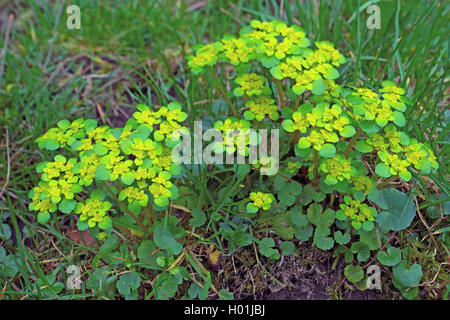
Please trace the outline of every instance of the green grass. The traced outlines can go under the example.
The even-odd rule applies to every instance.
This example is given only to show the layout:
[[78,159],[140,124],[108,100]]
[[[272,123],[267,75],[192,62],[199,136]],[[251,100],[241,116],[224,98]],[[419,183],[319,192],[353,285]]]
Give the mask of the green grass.
[[[96,248],[74,242],[65,236],[59,222],[44,227],[33,222],[35,214],[27,210],[28,190],[39,181],[34,169],[37,163],[49,158],[49,152],[38,150],[34,140],[63,118],[100,117],[99,109],[106,114],[104,119],[122,119],[137,102],[163,104],[174,99],[182,101],[192,121],[212,112],[213,88],[208,88],[187,70],[183,58],[192,53],[194,44],[218,40],[226,33],[233,34],[253,19],[270,20],[281,19],[302,25],[311,40],[330,40],[350,61],[341,71],[343,81],[377,87],[384,79],[393,79],[406,89],[414,104],[407,113],[410,125],[407,129],[411,135],[430,142],[440,164],[438,172],[431,176],[434,188],[418,176],[414,181],[421,189],[422,206],[435,203],[437,190],[441,199],[448,199],[449,113],[445,105],[448,94],[449,29],[443,22],[448,21],[450,8],[442,1],[373,1],[381,7],[381,30],[368,30],[366,26],[368,1],[217,1],[195,2],[169,1],[77,1],[81,9],[82,30],[68,30],[65,25],[66,13],[60,2],[48,1],[0,1],[3,11],[16,13],[8,45],[5,49],[7,15],[1,15],[0,47],[5,53],[3,73],[0,77],[0,191],[0,216],[14,231],[14,242],[0,240],[2,247],[16,258],[11,266],[19,271],[13,276],[0,274],[0,289],[11,299],[26,297],[36,299],[52,297],[52,293],[36,287],[35,281],[40,278],[45,286],[54,261],[64,270],[72,263],[89,265],[96,253]],[[203,172],[191,177],[199,194],[197,204],[207,203],[212,213],[229,210],[227,203],[212,197],[206,182],[214,176],[204,168],[198,168]],[[233,188],[236,178],[232,174],[219,183],[231,186],[221,191],[223,198],[231,197],[240,190]],[[63,299],[71,296],[58,294]],[[46,241],[50,234],[53,242]],[[84,291],[79,297],[90,294]]]

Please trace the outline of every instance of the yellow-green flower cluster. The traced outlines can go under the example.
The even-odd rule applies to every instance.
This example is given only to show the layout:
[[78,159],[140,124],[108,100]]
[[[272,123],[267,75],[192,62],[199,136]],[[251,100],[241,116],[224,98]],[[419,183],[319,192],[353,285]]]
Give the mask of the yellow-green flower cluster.
[[352,178],[352,183],[355,189],[355,190],[363,192],[366,194],[370,194],[373,189],[374,185],[374,181],[370,178],[366,176],[357,176]]
[[303,165],[299,162],[297,162],[289,161],[285,170],[289,173],[292,174],[296,174],[298,171],[302,166]]
[[122,201],[127,198],[128,203],[133,203],[131,202],[136,201],[142,206],[146,206],[148,201],[148,196],[145,192],[145,191],[137,187],[130,186],[122,190],[119,195],[119,200]]
[[71,123],[67,120],[62,120],[58,122],[56,128],[52,128],[46,132],[43,136],[39,137],[36,141],[41,149],[55,150],[59,148],[63,148],[73,143],[76,139],[81,137],[85,135],[85,130],[91,126],[93,121],[86,121],[80,118]]
[[325,183],[332,185],[337,184],[339,181],[350,180],[352,176],[355,176],[356,172],[355,168],[352,165],[350,160],[339,154],[336,154],[333,158],[325,159],[318,168],[322,171],[327,174],[325,179]]
[[258,96],[262,94],[270,94],[270,89],[265,84],[266,79],[261,75],[254,73],[246,73],[239,76],[234,80],[240,86],[234,89],[234,95],[239,97],[245,95],[250,97],[254,95]]
[[[261,62],[265,67],[269,68],[272,75],[278,80],[287,79],[292,79],[295,83],[292,88],[295,93],[300,95],[307,89],[312,90],[314,94],[321,94],[325,79],[336,79],[340,74],[335,68],[345,62],[345,57],[334,48],[332,43],[324,41],[315,43],[316,50],[308,49],[310,43],[303,29],[296,25],[288,26],[281,21],[262,22],[258,20],[252,20],[250,26],[242,29],[239,38],[226,36],[219,42],[205,45],[196,50],[195,56],[188,57],[188,64],[193,72],[201,72],[205,66],[211,66],[219,60],[229,62],[233,65],[249,64],[255,61]],[[246,90],[240,86],[235,91],[235,96],[242,96]],[[250,95],[254,90],[258,91],[262,89],[249,89]]]
[[[377,173],[383,176],[389,177],[391,175],[398,175],[407,182],[411,179],[411,174],[408,170],[410,163],[402,158],[399,154],[391,154],[385,151],[383,152],[379,152],[378,155],[382,163],[376,166]],[[383,173],[383,169],[385,170],[389,170],[388,174]],[[384,166],[381,165],[384,164]]]
[[266,96],[260,96],[255,99],[250,100],[246,101],[245,106],[250,110],[244,111],[244,118],[247,120],[251,120],[255,119],[258,121],[262,121],[268,115],[270,119],[276,121],[279,117],[276,104],[275,106],[275,100],[270,98]]
[[171,181],[170,182],[171,174],[168,172],[164,171],[161,172],[155,177],[151,179],[152,183],[149,187],[149,190],[153,196],[155,200],[155,202],[158,206],[163,207],[167,206],[169,202],[169,198],[173,196],[172,189],[173,185]]
[[394,153],[398,153],[402,150],[402,146],[410,144],[410,140],[405,133],[397,130],[393,125],[389,124],[389,125],[385,127],[382,133],[377,133],[369,134],[366,140],[367,144],[373,147],[379,152],[386,151],[388,150]]
[[235,118],[231,117],[221,121],[216,121],[214,124],[214,128],[222,132],[222,136],[223,140],[214,144],[214,152],[221,153],[225,151],[229,154],[233,154],[237,150],[238,153],[242,155],[248,155],[249,149],[249,144],[254,142],[256,145],[257,141],[256,137],[253,139],[251,136],[250,128],[251,124],[249,121],[242,119],[239,120]]
[[[110,218],[106,216],[107,212],[111,209],[111,203],[107,201],[103,201],[103,199],[98,197],[87,198],[84,203],[80,202],[77,203],[75,209],[74,213],[80,214],[80,221],[87,223],[90,228],[94,227],[98,224],[105,227],[101,229],[107,229],[111,223]],[[105,226],[108,225],[108,227]]]
[[[38,211],[41,221],[50,219],[49,213],[56,211],[58,203],[63,201],[65,205],[68,201],[72,203],[75,194],[81,191],[81,187],[78,182],[79,178],[73,173],[73,169],[76,159],[72,158],[68,160],[64,157],[60,155],[56,155],[53,162],[45,162],[38,166],[37,171],[42,173],[41,180],[38,186],[32,189],[29,195],[32,200],[29,206],[30,210]],[[64,207],[61,211],[66,211]]]
[[257,159],[254,163],[251,163],[253,168],[262,170],[261,171],[261,172],[265,172],[265,174],[269,176],[277,174],[278,171],[273,168],[278,168],[278,160],[276,157],[262,156],[261,157]]
[[197,72],[203,70],[203,67],[207,66],[211,66],[215,64],[218,59],[218,55],[221,50],[221,46],[220,43],[213,43],[202,46],[199,46],[196,52],[196,55],[188,58],[188,65],[192,70],[193,72]]
[[282,127],[288,132],[298,131],[302,133],[308,132],[309,134],[298,139],[298,148],[305,149],[311,146],[316,150],[321,152],[324,157],[331,157],[335,154],[335,150],[334,146],[328,146],[322,151],[323,146],[330,143],[335,143],[339,141],[338,133],[343,137],[350,137],[354,135],[356,131],[350,124],[350,120],[344,113],[340,105],[334,104],[330,107],[328,103],[321,103],[313,107],[312,103],[304,103],[297,111],[292,114],[292,119],[287,119],[282,122]]
[[253,29],[253,30],[241,32],[241,37],[247,40],[250,45],[255,46],[255,51],[261,54],[269,57],[273,56],[280,60],[286,57],[287,54],[293,54],[298,53],[299,49],[307,47],[310,43],[306,36],[305,32],[297,26],[287,27],[286,24],[280,21],[262,22],[258,20],[253,20],[250,25]]
[[[382,93],[381,97],[374,91],[368,88],[358,88],[352,93],[352,97],[346,97],[345,101],[351,103],[353,110],[354,118],[358,120],[363,119],[371,121],[374,120],[379,127],[387,126],[388,122],[392,122],[401,127],[405,125],[405,119],[402,112],[406,111],[406,105],[404,101],[403,94],[405,93],[404,89],[395,86],[395,83],[388,81],[383,81],[383,88],[379,90]],[[355,101],[354,97],[359,97]]]
[[173,133],[182,128],[181,123],[187,118],[187,114],[183,112],[180,103],[170,102],[167,107],[163,106],[155,111],[150,110],[146,105],[138,105],[137,107],[139,111],[133,115],[137,122],[137,123],[145,125],[152,133],[155,129],[154,136],[155,141],[160,141],[164,139],[170,139]]
[[46,149],[52,149],[54,141],[59,147],[68,146],[79,156],[68,160],[59,154],[53,162],[45,162],[38,166],[37,171],[42,174],[40,183],[30,193],[31,203],[29,208],[39,212],[38,219],[42,224],[50,219],[49,213],[59,210],[64,213],[76,212],[80,214],[79,227],[93,227],[97,225],[106,231],[111,225],[110,219],[102,219],[110,208],[110,202],[104,201],[105,195],[83,199],[82,193],[75,198],[75,194],[85,192],[84,188],[91,186],[95,180],[112,193],[119,193],[120,201],[127,199],[129,210],[136,214],[150,201],[160,207],[166,207],[171,199],[178,197],[178,190],[170,180],[173,175],[179,175],[180,166],[172,162],[171,149],[180,142],[179,137],[174,131],[184,128],[180,125],[187,115],[178,103],[172,103],[153,111],[143,105],[139,105],[134,119],[130,119],[124,127],[112,129],[107,126],[98,127],[94,120],[84,120],[71,123],[63,121],[58,124],[58,133],[69,134],[72,140],[65,142],[61,139],[50,142],[49,136],[57,131],[50,130],[48,134],[39,141]]
[[249,198],[251,202],[247,204],[247,212],[250,213],[254,213],[258,211],[260,209],[264,210],[268,210],[272,207],[272,203],[276,201],[274,196],[270,193],[256,192],[251,192]]
[[377,212],[375,208],[369,206],[361,201],[362,200],[354,199],[346,195],[344,198],[345,203],[340,204],[340,209],[336,213],[336,218],[342,221],[348,219],[352,222],[352,226],[356,229],[360,229],[361,227],[365,230],[368,231],[372,230],[374,226],[373,222],[377,216]]
[[221,40],[222,44],[223,53],[228,61],[229,60],[232,65],[237,65],[241,63],[247,63],[252,58],[252,54],[254,50],[254,47],[249,47],[246,40],[239,38],[238,39],[234,38],[230,38],[226,39],[225,38]]

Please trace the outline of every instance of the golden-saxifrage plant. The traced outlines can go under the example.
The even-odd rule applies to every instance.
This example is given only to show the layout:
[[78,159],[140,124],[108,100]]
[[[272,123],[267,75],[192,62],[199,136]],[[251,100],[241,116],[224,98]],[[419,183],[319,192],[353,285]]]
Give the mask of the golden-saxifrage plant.
[[[280,172],[273,178],[273,185],[265,190],[251,190],[246,212],[273,210],[272,229],[285,240],[296,238],[303,242],[313,236],[313,245],[325,250],[331,249],[336,245],[335,256],[344,255],[347,263],[353,262],[353,254],[357,254],[358,263],[368,260],[371,250],[379,249],[388,232],[406,229],[414,219],[415,209],[411,196],[387,187],[391,181],[399,179],[409,182],[413,175],[425,175],[438,168],[438,163],[429,146],[409,136],[403,129],[407,125],[404,113],[413,103],[393,81],[383,81],[380,89],[336,83],[340,75],[338,69],[347,59],[328,41],[317,41],[313,45],[299,26],[288,26],[282,21],[262,22],[254,19],[250,25],[241,29],[239,37],[226,36],[219,41],[196,47],[195,55],[188,57],[188,64],[194,73],[205,74],[215,79],[217,90],[227,102],[233,114],[229,121],[235,122],[242,118],[253,123],[253,127],[271,129],[282,128],[288,135],[281,140]],[[407,268],[403,262],[383,259],[387,255],[384,251],[380,263],[394,267],[394,284],[408,298],[413,298],[418,288],[411,289],[423,276],[414,265],[414,282],[406,281]],[[233,93],[226,93],[214,67],[219,64],[233,65],[235,71],[229,79]],[[364,274],[360,265],[348,265],[345,272],[349,280],[363,287]],[[279,258],[278,252],[260,243],[261,254],[275,259]],[[268,191],[277,192],[278,201],[272,196],[265,196]],[[372,206],[373,202],[379,206],[379,210]],[[283,186],[279,177],[286,179]],[[283,145],[292,145],[286,150]]]
[[[239,37],[226,36],[218,42],[195,46],[195,55],[188,57],[188,65],[193,73],[213,78],[216,90],[227,103],[232,114],[217,120],[213,127],[223,133],[224,141],[213,146],[216,153],[248,155],[249,144],[254,142],[245,135],[246,129],[282,129],[279,160],[269,156],[250,164],[242,164],[246,186],[235,197],[233,228],[229,224],[228,217],[215,215],[208,225],[222,220],[214,234],[221,234],[229,250],[253,244],[270,262],[280,259],[280,252],[270,236],[259,240],[252,231],[268,227],[282,238],[281,255],[294,253],[294,239],[305,242],[312,238],[312,245],[324,250],[334,249],[333,257],[345,256],[345,276],[359,287],[364,287],[365,278],[361,264],[388,239],[388,232],[409,228],[415,214],[415,208],[410,195],[386,187],[396,179],[410,180],[413,174],[428,174],[439,166],[429,146],[409,137],[402,129],[407,123],[403,114],[411,102],[393,81],[384,81],[380,89],[356,87],[337,83],[340,66],[346,62],[345,57],[327,41],[311,42],[299,26],[288,26],[282,21],[262,22],[254,19],[250,25],[241,29]],[[123,128],[98,127],[94,120],[61,121],[37,141],[42,149],[66,151],[67,157],[58,154],[52,162],[43,162],[36,168],[41,175],[40,184],[30,191],[30,209],[38,212],[38,222],[45,223],[57,212],[78,214],[78,230],[90,229],[102,240],[112,231],[114,224],[131,226],[142,234],[151,230],[154,242],[143,241],[139,251],[166,253],[155,261],[156,270],[180,263],[186,255],[188,261],[199,264],[179,240],[186,234],[202,240],[211,232],[203,227],[207,216],[197,208],[184,208],[194,216],[189,221],[190,227],[178,228],[175,217],[160,217],[153,211],[164,210],[179,194],[173,178],[180,174],[180,166],[172,162],[171,150],[180,141],[171,139],[171,133],[178,129],[189,131],[181,124],[187,117],[178,103],[172,102],[166,107],[152,109],[138,104],[138,110]],[[393,268],[395,285],[407,298],[414,298],[422,275],[417,266],[408,267],[400,249],[389,247],[377,255],[379,263]],[[174,296],[178,285],[190,276],[186,269],[169,267],[170,272],[158,277],[155,287],[171,284],[171,294],[164,293],[163,298]],[[227,91],[222,79],[216,76],[216,66],[220,63],[234,67],[230,80],[231,92]],[[259,173],[269,160],[279,162],[279,171],[263,181]],[[226,130],[238,130],[237,141],[244,141],[244,150],[235,140],[227,141]],[[208,285],[217,293],[208,274]],[[150,219],[142,219],[141,212]],[[122,215],[130,219],[127,224]]]
[[[52,162],[46,161],[37,166],[37,172],[42,174],[40,184],[32,189],[29,195],[32,200],[28,208],[38,212],[38,221],[45,224],[57,210],[65,214],[75,213],[79,214],[78,229],[83,230],[89,228],[106,231],[98,234],[102,239],[113,229],[111,216],[119,211],[127,214],[137,222],[138,226],[143,226],[143,222],[135,216],[143,210],[150,211],[150,216],[154,218],[153,208],[160,210],[167,207],[170,200],[177,199],[178,191],[171,177],[180,173],[180,166],[172,161],[171,150],[179,141],[173,140],[172,133],[176,130],[183,130],[182,123],[187,117],[178,103],[172,102],[166,107],[164,106],[155,111],[144,105],[137,105],[138,110],[123,128],[111,128],[107,126],[98,126],[95,120],[78,119],[72,122],[61,120],[56,128],[51,129],[38,139],[39,147],[50,150],[65,150],[72,156],[68,158],[57,154]],[[110,201],[105,200],[105,192],[109,194],[109,198],[114,200],[114,208]]]

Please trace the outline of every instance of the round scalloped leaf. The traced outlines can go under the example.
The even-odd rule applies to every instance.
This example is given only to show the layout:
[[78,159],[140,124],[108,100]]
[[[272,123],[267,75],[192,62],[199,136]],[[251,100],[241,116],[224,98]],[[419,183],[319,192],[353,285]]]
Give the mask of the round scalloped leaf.
[[424,159],[421,159],[415,166],[415,168],[419,170],[423,173],[425,174],[429,174],[431,172],[431,168],[432,168],[431,164],[428,160]]
[[[2,239],[6,240],[10,239],[11,235],[12,235],[11,228],[8,224],[0,223],[0,239]],[[4,248],[0,247],[0,250]],[[1,258],[1,255],[0,257]],[[1,263],[1,260],[0,261]]]
[[169,203],[169,201],[167,197],[158,197],[160,198],[155,198],[154,200],[155,204],[159,206],[160,207],[166,207]]
[[79,231],[83,231],[88,229],[89,227],[89,225],[87,221],[83,221],[79,219],[77,223],[77,228]]
[[337,178],[334,177],[328,174],[325,178],[325,183],[328,185],[336,185],[338,182]]
[[347,265],[344,270],[345,277],[350,281],[353,283],[355,283],[360,282],[363,278],[364,277],[364,273],[363,269],[359,266]]
[[70,126],[70,122],[66,119],[62,119],[64,120],[59,121],[57,124],[58,127],[64,130],[67,130]]
[[314,204],[311,204],[307,211],[307,216],[310,222],[315,225],[319,227],[328,227],[332,225],[335,220],[335,212],[331,209],[327,208],[326,210],[322,212],[322,207],[321,205],[317,203],[312,203]]
[[347,126],[344,127],[342,131],[340,131],[340,135],[347,138],[350,137],[354,136],[356,132],[355,128],[352,126],[347,125]]
[[121,181],[126,185],[130,185],[134,182],[135,178],[134,172],[132,171],[128,171],[130,172],[127,172],[122,175],[121,176]]
[[138,274],[131,272],[130,273],[126,273],[120,276],[119,280],[116,283],[116,289],[117,287],[119,293],[124,296],[128,296],[131,292],[137,290],[139,287],[141,282],[141,278]]
[[103,201],[104,200],[106,195],[105,195],[104,191],[100,189],[96,189],[90,193],[90,198],[95,199],[101,201]]
[[258,211],[258,207],[257,207],[252,203],[248,203],[246,207],[247,214],[248,213],[256,213]]
[[381,251],[377,254],[377,258],[380,263],[386,266],[394,266],[398,264],[401,260],[402,252],[402,250],[391,246],[387,246],[387,251]]
[[402,113],[398,111],[394,111],[393,115],[394,117],[394,123],[399,126],[402,127],[406,124],[406,120],[405,117]]
[[400,143],[403,145],[409,145],[410,143],[410,139],[408,135],[403,132],[400,132]]
[[275,249],[273,249],[273,248],[275,244],[274,240],[275,239],[266,237],[259,241],[258,247],[261,254],[269,258],[277,254],[279,252]]
[[334,145],[330,144],[324,144],[319,151],[319,154],[323,157],[327,158],[331,158],[335,156],[336,152],[336,148]]
[[413,264],[409,269],[404,261],[403,261],[393,268],[393,274],[396,279],[400,282],[400,284],[406,287],[413,287],[419,285],[423,275],[422,271],[422,267],[418,264]]
[[67,214],[71,213],[74,209],[76,204],[76,201],[73,199],[65,199],[59,204],[58,208],[60,211],[66,214]]
[[39,212],[37,218],[38,222],[42,224],[46,224],[50,219],[50,213],[46,212]]
[[95,175],[95,179],[99,181],[105,181],[110,179],[110,173],[104,164],[101,164],[101,165],[97,167]]
[[131,154],[133,150],[132,151],[132,146],[133,142],[130,140],[124,140],[120,145],[121,150],[127,155]]
[[277,121],[279,118],[279,113],[276,111],[273,112],[269,114],[269,118],[274,121]]
[[111,229],[112,227],[112,220],[109,216],[105,216],[101,222],[99,224],[100,229],[105,230]]
[[326,72],[324,76],[326,79],[330,79],[333,80],[338,78],[339,76],[339,71],[334,68],[329,68],[327,72]]
[[377,133],[380,129],[373,121],[362,121],[360,124],[361,129],[366,133],[369,134]]
[[281,254],[285,256],[289,256],[290,255],[294,252],[295,246],[291,241],[285,241],[280,244],[281,251],[282,250]]
[[397,101],[399,102],[391,103],[391,105],[392,107],[397,110],[401,112],[405,112],[407,108],[406,107],[405,103],[401,101]]
[[260,60],[264,67],[269,69],[270,68],[271,68],[279,63],[279,61],[276,57],[272,56],[272,57],[265,56],[260,59]]
[[[142,208],[141,204],[137,201],[133,201],[128,205],[128,209],[134,214],[139,214]],[[160,199],[159,197],[158,199]],[[155,202],[156,204],[156,201]]]
[[413,200],[414,193],[406,194],[393,188],[388,188],[373,192],[369,197],[370,200],[376,202],[383,210],[376,218],[377,223],[384,229],[398,231],[405,229],[410,226],[416,212],[416,209]]
[[252,120],[255,118],[255,114],[252,112],[248,110],[246,111],[245,111],[243,115],[244,115],[244,119],[251,121]]
[[307,137],[301,137],[298,142],[298,144],[297,144],[300,149],[305,149],[310,147],[311,145],[311,143],[305,138]]
[[242,88],[238,87],[234,89],[233,92],[234,96],[239,97],[244,95],[244,92]]
[[407,171],[403,171],[399,173],[399,177],[406,181],[407,183],[412,177],[412,176],[410,172],[406,170]]
[[351,223],[354,229],[355,228],[357,230],[361,228],[362,224],[361,222],[357,221],[352,221]]
[[334,245],[334,241],[333,238],[328,236],[331,230],[327,227],[317,227],[314,233],[313,241],[313,245],[322,250],[327,250],[331,249]]
[[164,138],[164,134],[162,133],[158,130],[154,132],[154,137],[155,141],[162,141]]
[[336,243],[343,245],[347,244],[350,240],[350,234],[347,232],[344,233],[344,234],[340,231],[336,231],[333,236]]
[[360,152],[363,153],[368,153],[372,152],[373,148],[373,147],[369,145],[365,142],[362,140],[358,140],[355,145],[355,149]]
[[375,168],[375,172],[380,176],[385,178],[389,178],[391,176],[390,169],[386,164],[382,163],[378,163],[376,167]]
[[303,86],[296,86],[296,85],[292,87],[292,91],[297,95],[300,95],[304,93],[306,88]]
[[290,132],[294,132],[294,122],[292,120],[288,119],[282,122],[282,127],[285,131]]
[[43,143],[39,143],[39,147],[42,148],[52,151],[56,150],[60,147],[59,143],[55,140],[51,139],[46,139]]
[[324,93],[325,89],[325,85],[322,79],[318,79],[320,80],[316,80],[312,83],[312,87],[311,92],[315,95],[321,95]]
[[101,143],[96,143],[94,147],[94,151],[97,155],[101,156],[105,155],[108,151],[108,148],[104,145]]
[[371,221],[366,221],[362,223],[362,229],[366,231],[370,231],[373,230],[374,226],[374,223]]
[[275,66],[270,69],[270,72],[274,78],[279,80],[283,79],[283,74],[280,68],[281,67]]

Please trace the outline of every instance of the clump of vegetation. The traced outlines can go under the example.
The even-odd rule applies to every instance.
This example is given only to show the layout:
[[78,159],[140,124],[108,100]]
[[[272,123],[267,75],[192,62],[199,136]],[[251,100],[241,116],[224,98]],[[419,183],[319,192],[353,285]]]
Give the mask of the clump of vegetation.
[[[383,81],[381,88],[361,88],[349,83],[338,83],[340,67],[347,59],[328,41],[311,42],[302,28],[279,21],[263,22],[254,19],[250,25],[241,29],[239,37],[226,36],[218,42],[198,46],[193,56],[188,57],[188,65],[194,74],[212,76],[222,107],[212,126],[221,133],[224,140],[213,145],[215,154],[248,155],[250,146],[261,142],[246,135],[247,128],[280,130],[279,158],[269,157],[242,164],[181,165],[174,162],[171,150],[181,142],[180,132],[188,135],[189,129],[184,123],[188,116],[177,101],[165,107],[137,105],[138,110],[123,128],[98,127],[96,121],[80,119],[71,122],[64,120],[37,140],[41,148],[60,152],[52,162],[42,162],[37,169],[42,181],[30,191],[30,209],[37,211],[38,222],[45,224],[58,213],[77,214],[77,230],[88,230],[103,242],[98,259],[111,264],[110,256],[115,252],[124,259],[124,267],[131,272],[119,276],[104,276],[112,283],[116,280],[116,289],[127,298],[137,297],[142,276],[152,280],[152,288],[145,298],[206,298],[210,290],[223,299],[234,297],[224,289],[215,289],[211,273],[192,252],[207,246],[210,263],[216,265],[221,254],[234,253],[239,247],[252,246],[261,269],[268,274],[260,259],[271,263],[294,253],[297,242],[308,242],[322,250],[332,250],[334,257],[345,256],[345,277],[359,288],[367,288],[367,277],[363,270],[375,260],[393,272],[393,283],[407,299],[416,298],[423,273],[420,265],[401,256],[403,248],[390,246],[390,234],[410,227],[418,209],[414,202],[414,190],[406,193],[390,187],[390,183],[397,180],[407,182],[415,176],[428,175],[439,167],[429,145],[409,137],[403,128],[408,124],[404,114],[411,102],[404,90],[391,81]],[[125,246],[118,249],[117,238],[112,231],[116,228],[125,228],[142,239],[134,247],[136,255],[130,254]],[[232,68],[229,93],[215,71],[218,64]],[[275,161],[280,170],[266,175],[262,169]],[[238,131],[237,140],[227,141],[226,130]],[[189,272],[189,268],[197,272],[199,280]],[[98,267],[95,272],[108,272]],[[185,281],[191,284],[187,290]]]

